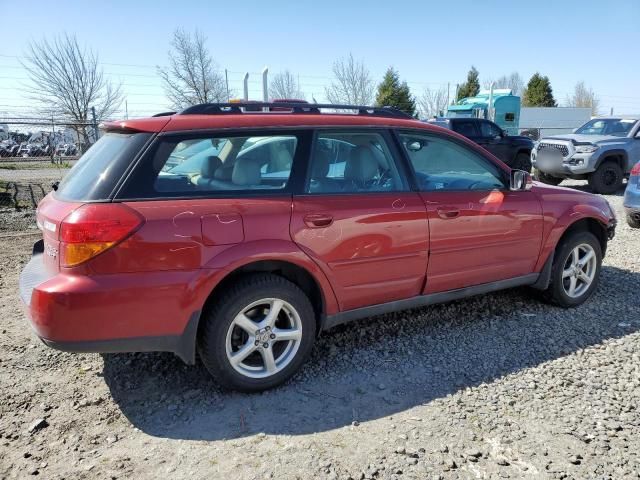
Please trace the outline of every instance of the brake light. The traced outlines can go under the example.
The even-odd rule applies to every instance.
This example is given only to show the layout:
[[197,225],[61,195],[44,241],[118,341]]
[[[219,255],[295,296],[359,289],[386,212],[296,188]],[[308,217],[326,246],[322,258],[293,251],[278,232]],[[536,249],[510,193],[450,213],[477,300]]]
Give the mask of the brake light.
[[635,164],[630,173],[630,175],[636,176],[640,176],[640,162],[639,162]]
[[86,204],[71,212],[62,222],[60,226],[60,238],[61,265],[65,267],[76,266],[92,258],[126,239],[142,225],[143,219],[132,209],[122,204],[114,203],[107,204]]

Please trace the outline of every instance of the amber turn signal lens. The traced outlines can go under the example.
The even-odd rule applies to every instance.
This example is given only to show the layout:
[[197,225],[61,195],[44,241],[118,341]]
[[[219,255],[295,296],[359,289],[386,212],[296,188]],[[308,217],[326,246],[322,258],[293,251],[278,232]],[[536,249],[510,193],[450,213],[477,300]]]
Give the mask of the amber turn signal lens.
[[112,246],[115,242],[95,242],[93,243],[72,243],[62,244],[62,250],[61,265],[65,267],[71,267],[80,264],[106,250]]

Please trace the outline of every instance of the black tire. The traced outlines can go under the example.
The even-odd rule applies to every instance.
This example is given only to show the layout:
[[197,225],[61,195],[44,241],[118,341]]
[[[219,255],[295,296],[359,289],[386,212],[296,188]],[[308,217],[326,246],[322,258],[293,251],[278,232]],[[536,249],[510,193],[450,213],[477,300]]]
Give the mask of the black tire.
[[619,164],[614,161],[604,161],[589,177],[588,182],[590,187],[594,193],[605,194],[611,194],[615,193],[621,189],[623,185],[623,172]]
[[[602,251],[600,243],[596,237],[591,232],[583,231],[577,231],[562,239],[555,252],[550,282],[549,286],[543,293],[543,299],[548,302],[559,306],[565,308],[575,307],[582,304],[593,294],[597,287],[599,280],[602,258]],[[563,284],[563,272],[570,255],[575,248],[583,244],[587,244],[592,247],[596,257],[595,277],[587,289],[578,297],[572,297],[568,295]]]
[[539,181],[546,184],[556,186],[561,183],[563,179],[558,177],[553,176],[545,173],[535,168],[534,178]]
[[639,215],[635,218],[630,215],[632,214],[628,214],[627,213],[626,218],[628,225],[632,228],[640,228],[640,213],[635,215]]
[[516,156],[511,166],[514,169],[522,170],[530,173],[532,167],[530,155],[524,152],[519,152]]
[[[202,316],[198,337],[198,353],[208,371],[223,387],[246,392],[255,392],[265,390],[282,384],[294,374],[308,358],[314,342],[316,333],[316,319],[314,310],[306,295],[299,287],[282,277],[271,274],[254,274],[240,278],[236,283],[217,294],[215,303]],[[273,298],[280,299],[288,303],[297,311],[301,324],[302,334],[299,346],[295,354],[283,369],[269,376],[262,378],[253,378],[242,374],[235,369],[228,358],[226,348],[227,334],[236,315],[251,304],[265,298]]]

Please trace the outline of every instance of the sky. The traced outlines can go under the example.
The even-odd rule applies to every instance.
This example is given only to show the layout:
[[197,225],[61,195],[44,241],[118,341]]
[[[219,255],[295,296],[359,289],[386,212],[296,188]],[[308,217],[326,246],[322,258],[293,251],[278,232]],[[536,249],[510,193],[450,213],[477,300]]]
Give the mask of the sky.
[[261,99],[261,70],[267,66],[271,75],[287,69],[296,74],[308,99],[326,100],[324,89],[331,81],[333,61],[350,53],[366,64],[377,84],[388,67],[395,67],[417,97],[427,88],[441,88],[463,82],[471,65],[479,69],[481,82],[517,71],[527,81],[535,71],[549,77],[555,96],[561,105],[577,81],[583,81],[599,95],[602,113],[640,113],[640,0],[592,1],[475,1],[467,0],[445,1],[408,0],[384,1],[279,1],[153,1],[141,0],[89,2],[85,1],[31,1],[0,0],[3,40],[0,44],[0,115],[29,114],[36,108],[23,92],[29,78],[21,65],[30,42],[65,33],[76,35],[78,41],[97,53],[107,78],[122,85],[130,116],[143,116],[166,110],[169,106],[155,68],[165,65],[174,29],[200,30],[207,36],[209,50],[221,70],[227,69],[231,88],[241,94],[243,73],[250,72],[250,98]]

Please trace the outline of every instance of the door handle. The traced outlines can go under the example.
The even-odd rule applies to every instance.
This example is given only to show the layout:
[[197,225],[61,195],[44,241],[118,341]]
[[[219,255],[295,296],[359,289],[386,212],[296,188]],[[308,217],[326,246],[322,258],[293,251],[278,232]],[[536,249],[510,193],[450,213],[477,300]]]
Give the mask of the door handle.
[[460,209],[453,207],[438,207],[436,210],[439,217],[445,219],[452,219],[458,217],[460,213]]
[[330,214],[318,213],[316,214],[308,214],[304,216],[303,220],[306,225],[311,228],[320,228],[330,226],[333,222],[333,218]]

